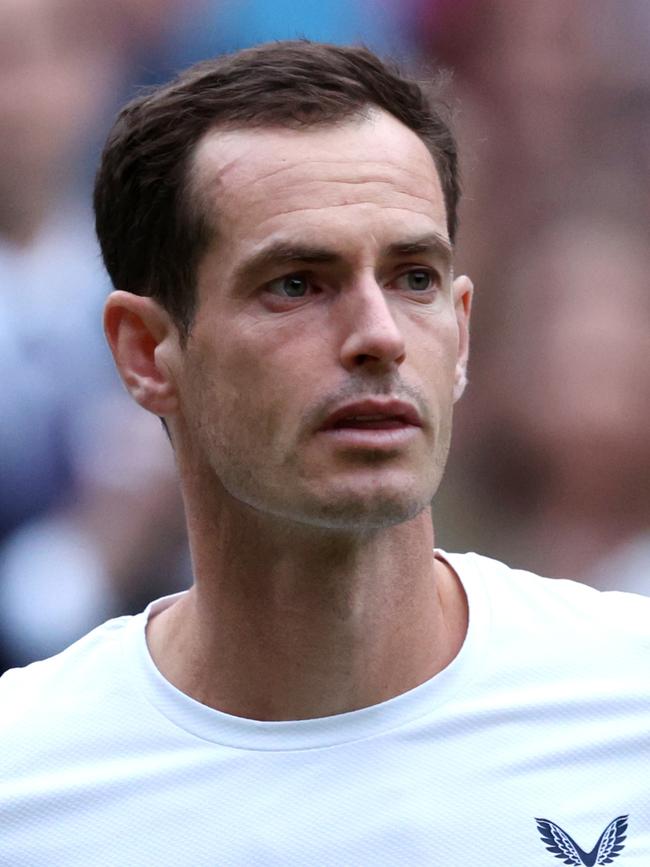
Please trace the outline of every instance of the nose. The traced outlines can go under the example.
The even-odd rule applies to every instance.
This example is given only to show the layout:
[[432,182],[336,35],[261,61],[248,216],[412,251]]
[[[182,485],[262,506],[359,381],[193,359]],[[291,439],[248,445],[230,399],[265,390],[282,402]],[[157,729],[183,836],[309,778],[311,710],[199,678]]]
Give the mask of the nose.
[[391,311],[384,291],[372,278],[341,294],[340,301],[342,309],[340,313],[343,324],[343,338],[340,351],[340,361],[345,368],[350,371],[365,367],[375,367],[384,371],[399,366],[405,359],[405,341]]

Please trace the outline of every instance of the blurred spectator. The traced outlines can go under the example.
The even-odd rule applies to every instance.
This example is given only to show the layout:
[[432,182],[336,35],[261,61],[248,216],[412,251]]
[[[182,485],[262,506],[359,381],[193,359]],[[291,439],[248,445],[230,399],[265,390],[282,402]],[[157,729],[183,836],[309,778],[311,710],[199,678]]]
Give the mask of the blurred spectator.
[[[136,35],[125,41],[116,3],[108,14],[106,4],[76,0],[5,0],[0,6],[0,374],[3,384],[4,410],[0,418],[0,641],[7,665],[56,651],[95,624],[141,598],[128,585],[138,571],[146,572],[141,554],[157,547],[146,540],[164,502],[169,507],[159,529],[171,544],[179,545],[178,534],[170,533],[169,511],[180,514],[169,449],[158,422],[141,414],[126,397],[115,374],[101,329],[101,309],[110,286],[100,261],[90,208],[88,157],[99,128],[105,130],[118,91],[122,90]],[[129,4],[131,27],[146,9],[153,14],[154,0]],[[106,440],[107,406],[111,407],[113,443]],[[157,473],[133,472],[134,465],[159,466]],[[163,587],[180,579],[172,567]],[[133,430],[146,424],[147,435],[133,436]],[[129,518],[118,533],[119,515]]]
[[478,438],[473,451],[484,492],[497,496],[503,521],[510,527],[518,550],[512,550],[533,568],[563,577],[579,575],[586,578],[598,568],[599,561],[650,527],[650,380],[648,376],[650,304],[648,285],[650,257],[645,236],[638,226],[588,216],[554,221],[541,235],[532,238],[505,270],[502,290],[504,316],[497,342],[482,356],[483,368],[474,375],[477,386],[471,426]]
[[7,410],[0,420],[0,453],[2,457],[2,485],[0,491],[0,538],[16,525],[53,504],[70,481],[70,466],[65,444],[67,405],[84,406],[98,376],[107,379],[108,369],[100,338],[99,310],[108,285],[98,261],[88,206],[74,190],[74,166],[83,150],[89,130],[98,120],[116,79],[109,59],[79,38],[72,15],[73,5],[51,0],[7,0],[0,7],[0,361]]

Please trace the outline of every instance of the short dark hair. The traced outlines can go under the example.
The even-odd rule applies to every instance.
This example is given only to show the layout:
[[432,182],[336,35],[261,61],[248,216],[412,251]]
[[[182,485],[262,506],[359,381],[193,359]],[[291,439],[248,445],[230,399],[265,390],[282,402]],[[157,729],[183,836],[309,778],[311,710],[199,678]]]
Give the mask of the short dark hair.
[[457,228],[457,206],[460,193],[455,139],[442,114],[442,105],[436,105],[423,86],[405,76],[364,47],[343,47],[301,40],[265,44],[196,64],[168,84],[142,94],[123,107],[107,139],[96,180],[94,198],[97,232],[106,268],[116,288],[156,298],[171,314],[184,336],[188,333],[194,313],[196,268],[215,232],[208,214],[192,199],[188,174],[196,145],[206,132],[217,127],[244,128],[272,126],[300,127],[337,122],[373,106],[387,111],[418,135],[430,151],[439,174],[445,202],[448,233],[453,243]]

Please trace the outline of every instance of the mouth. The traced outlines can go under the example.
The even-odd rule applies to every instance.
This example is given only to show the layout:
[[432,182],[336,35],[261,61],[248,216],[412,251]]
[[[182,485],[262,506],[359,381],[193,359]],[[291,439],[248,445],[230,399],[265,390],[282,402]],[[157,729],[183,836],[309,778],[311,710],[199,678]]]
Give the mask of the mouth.
[[416,436],[422,427],[420,415],[413,405],[393,400],[389,401],[369,400],[343,406],[332,413],[319,431],[325,434],[333,441],[347,447],[356,447],[376,449],[393,449],[406,444]]
[[320,430],[392,430],[404,427],[421,427],[422,423],[419,413],[415,407],[402,401],[370,399],[345,405],[337,409],[327,419]]
[[367,416],[347,417],[336,422],[331,427],[325,429],[334,430],[391,430],[406,426],[407,423],[402,419],[398,417],[378,415],[374,416]]

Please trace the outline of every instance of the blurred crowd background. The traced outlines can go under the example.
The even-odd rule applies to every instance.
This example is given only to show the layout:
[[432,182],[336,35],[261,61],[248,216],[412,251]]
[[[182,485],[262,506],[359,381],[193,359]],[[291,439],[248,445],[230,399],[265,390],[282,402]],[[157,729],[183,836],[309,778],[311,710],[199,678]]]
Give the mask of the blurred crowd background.
[[191,573],[171,452],[159,422],[130,403],[116,377],[101,330],[102,303],[110,287],[100,262],[90,206],[93,176],[101,146],[118,107],[142,86],[161,82],[192,61],[266,40],[300,36],[341,43],[364,43],[425,79],[446,70],[445,96],[461,145],[465,189],[456,271],[470,274],[477,288],[469,387],[458,408],[449,469],[434,508],[438,545],[448,550],[476,550],[554,577],[572,577],[602,588],[650,592],[650,4],[645,0],[258,0],[0,0],[0,649],[0,670],[54,653],[105,618],[142,609],[151,598],[189,586]]

